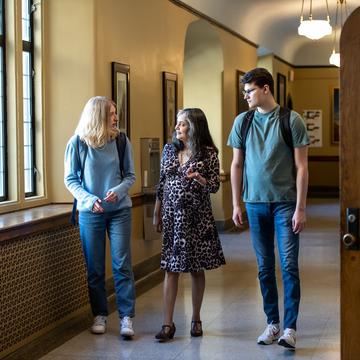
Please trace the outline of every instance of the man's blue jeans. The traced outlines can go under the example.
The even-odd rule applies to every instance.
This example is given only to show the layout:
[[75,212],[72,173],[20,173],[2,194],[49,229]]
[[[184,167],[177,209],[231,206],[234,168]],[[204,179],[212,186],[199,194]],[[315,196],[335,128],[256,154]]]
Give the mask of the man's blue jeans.
[[112,269],[115,286],[116,299],[118,311],[120,317],[128,316],[133,317],[135,313],[135,292],[133,274],[131,262],[131,208],[125,208],[113,212],[101,213],[79,212],[79,221],[80,233],[87,269],[87,276],[90,302],[92,311],[94,316],[101,315],[108,315],[107,299],[105,285],[105,258],[106,230],[109,236],[112,262]]
[[298,264],[299,246],[299,235],[292,232],[292,218],[295,211],[295,202],[277,202],[275,203],[246,203],[246,207],[252,242],[257,259],[259,273],[258,274],[263,300],[264,311],[267,317],[267,324],[279,323],[278,295],[275,271],[274,232],[276,233],[277,243],[281,266],[284,291],[284,328],[291,328],[296,330],[296,323],[299,309],[300,297],[300,284]]

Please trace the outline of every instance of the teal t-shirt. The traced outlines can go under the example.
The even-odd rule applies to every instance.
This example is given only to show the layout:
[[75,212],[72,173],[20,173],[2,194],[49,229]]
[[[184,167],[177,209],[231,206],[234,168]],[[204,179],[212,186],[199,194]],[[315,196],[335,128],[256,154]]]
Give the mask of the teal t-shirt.
[[[243,202],[269,202],[296,201],[296,174],[294,160],[291,150],[286,144],[282,136],[279,121],[279,112],[280,108],[278,105],[273,111],[263,114],[256,110],[246,138],[246,152],[243,175]],[[309,140],[306,129],[306,125],[298,113],[291,111],[290,124],[294,147],[301,147],[309,144]],[[241,125],[246,113],[245,111],[236,117],[228,139],[228,145],[234,148],[242,148]]]

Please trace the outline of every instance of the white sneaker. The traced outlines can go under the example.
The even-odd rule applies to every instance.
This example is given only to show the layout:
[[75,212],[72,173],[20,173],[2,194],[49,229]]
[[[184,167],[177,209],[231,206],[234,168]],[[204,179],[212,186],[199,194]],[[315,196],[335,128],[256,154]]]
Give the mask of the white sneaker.
[[130,317],[126,316],[122,318],[120,322],[120,334],[124,337],[130,337],[134,336],[134,333],[132,320]]
[[106,332],[106,328],[107,316],[106,316],[99,315],[95,317],[94,320],[93,324],[91,328],[91,332],[94,334],[103,334]]
[[271,344],[278,339],[279,339],[280,333],[280,328],[279,324],[268,324],[266,328],[262,334],[258,337],[257,342],[258,344],[265,345],[269,345]]
[[290,328],[286,328],[284,331],[284,333],[280,338],[279,337],[278,344],[287,348],[290,350],[295,350],[296,340],[296,332],[295,330]]

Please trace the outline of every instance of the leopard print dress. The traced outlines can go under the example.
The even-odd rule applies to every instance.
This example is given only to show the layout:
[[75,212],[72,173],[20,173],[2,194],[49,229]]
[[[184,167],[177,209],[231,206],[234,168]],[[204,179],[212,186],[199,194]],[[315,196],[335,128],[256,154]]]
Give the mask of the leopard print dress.
[[[225,264],[225,260],[212,211],[210,199],[210,193],[215,193],[219,188],[219,163],[217,154],[213,149],[209,148],[204,151],[203,156],[199,154],[193,155],[185,164],[180,165],[178,158],[178,153],[172,144],[167,144],[164,148],[161,162],[160,179],[157,189],[157,198],[162,204],[163,241],[160,267],[170,272],[194,272],[213,269]],[[194,180],[186,178],[186,172],[191,166],[194,171],[199,172],[207,181],[205,187]]]

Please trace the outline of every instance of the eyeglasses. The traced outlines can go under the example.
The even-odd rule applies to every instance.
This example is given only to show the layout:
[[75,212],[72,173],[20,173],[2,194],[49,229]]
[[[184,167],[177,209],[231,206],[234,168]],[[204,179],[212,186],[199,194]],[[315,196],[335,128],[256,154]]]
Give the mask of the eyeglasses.
[[257,89],[258,88],[251,88],[253,89],[243,90],[242,91],[243,96],[245,96],[250,95],[253,91]]

